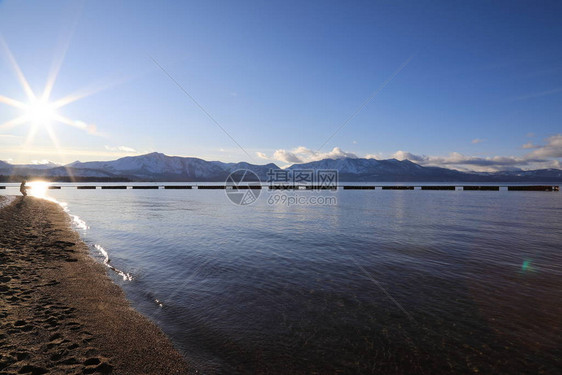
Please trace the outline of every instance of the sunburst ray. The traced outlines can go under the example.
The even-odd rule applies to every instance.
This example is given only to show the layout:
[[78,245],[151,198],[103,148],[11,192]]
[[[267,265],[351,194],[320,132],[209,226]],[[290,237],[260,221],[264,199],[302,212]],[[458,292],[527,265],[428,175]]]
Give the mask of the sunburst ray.
[[50,96],[59,73],[65,58],[78,23],[79,15],[83,9],[80,8],[76,13],[75,17],[69,32],[63,34],[63,37],[59,41],[58,55],[54,57],[44,90],[42,96],[42,100],[47,100]]
[[4,130],[8,129],[24,124],[29,121],[28,115],[24,115],[8,121],[2,124],[0,124],[0,130]]
[[23,145],[23,149],[25,150],[29,149],[37,131],[38,126],[36,124],[32,124],[29,131],[28,132],[26,139]]
[[2,35],[0,33],[0,43],[3,48],[12,68],[15,72],[18,79],[27,96],[30,101],[35,101],[36,97],[28,82],[16,61],[12,53]]
[[38,97],[33,91],[4,38],[0,34],[0,44],[10,65],[14,71],[21,86],[28,98],[28,103],[23,102],[0,94],[0,103],[22,110],[25,114],[0,124],[0,130],[10,129],[28,123],[30,124],[29,130],[23,145],[23,149],[30,151],[34,139],[40,128],[44,128],[58,153],[62,156],[62,150],[54,130],[51,125],[56,122],[71,126],[91,134],[98,135],[94,125],[89,125],[81,121],[74,121],[56,112],[56,110],[85,97],[106,89],[127,80],[126,78],[110,84],[99,85],[84,89],[55,101],[49,100],[70,43],[70,35],[64,39],[60,52],[53,62],[42,94]]
[[17,100],[7,97],[0,95],[0,102],[20,109],[26,109],[26,104]]
[[55,108],[60,108],[79,100],[97,93],[103,91],[110,89],[116,86],[120,85],[133,79],[132,75],[123,77],[123,78],[110,82],[94,84],[79,90],[62,98],[58,99],[52,103]]
[[79,129],[87,131],[88,125],[80,121],[71,120],[71,119],[62,115],[57,114],[55,118],[58,122],[71,126],[75,127]]
[[56,151],[60,154],[59,155],[61,154],[61,149],[57,138],[51,125],[44,126],[47,131],[48,135],[52,142],[55,147]]

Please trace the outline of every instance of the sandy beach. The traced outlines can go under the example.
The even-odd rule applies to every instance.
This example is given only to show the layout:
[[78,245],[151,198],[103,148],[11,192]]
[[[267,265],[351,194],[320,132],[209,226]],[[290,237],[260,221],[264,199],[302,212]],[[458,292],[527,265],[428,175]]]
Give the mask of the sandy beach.
[[69,218],[59,206],[51,202],[31,197],[24,198],[18,197],[0,210],[0,374],[81,374],[102,373],[125,374],[187,374],[187,364],[162,331],[146,318],[131,308],[122,291],[107,276],[105,267],[97,263],[89,256],[87,247],[69,225]]

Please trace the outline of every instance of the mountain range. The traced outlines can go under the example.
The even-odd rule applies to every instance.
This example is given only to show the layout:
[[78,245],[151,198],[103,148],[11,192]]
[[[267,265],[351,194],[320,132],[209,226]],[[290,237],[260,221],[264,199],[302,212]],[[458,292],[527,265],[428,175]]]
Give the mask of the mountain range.
[[[200,158],[171,156],[156,152],[148,154],[121,158],[113,161],[75,162],[62,166],[54,164],[28,165],[13,165],[0,160],[0,181],[18,181],[24,178],[39,178],[55,181],[152,181],[219,182],[224,181],[231,172],[240,169],[248,169],[256,173],[262,182],[268,181],[268,171],[280,169],[276,164],[257,165],[245,162],[233,163],[226,163],[218,161],[206,161]],[[446,168],[422,166],[407,160],[387,159],[383,160],[356,158],[341,158],[339,159],[328,159],[289,166],[288,170],[302,169],[313,170],[325,169],[338,170],[340,182],[438,182],[562,182],[562,169],[522,170],[515,170],[495,172],[463,172]]]

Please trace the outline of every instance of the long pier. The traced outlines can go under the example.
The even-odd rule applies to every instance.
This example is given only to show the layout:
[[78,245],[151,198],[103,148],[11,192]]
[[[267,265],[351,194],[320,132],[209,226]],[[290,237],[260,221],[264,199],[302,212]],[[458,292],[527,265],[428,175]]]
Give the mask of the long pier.
[[[550,192],[559,191],[560,186],[556,185],[348,185],[326,186],[304,185],[261,185],[255,184],[234,186],[228,185],[200,185],[196,184],[188,185],[133,185],[129,184],[115,185],[62,185],[54,184],[47,187],[51,190],[71,189],[86,190],[94,190],[98,189],[105,190],[135,190],[139,189],[154,190],[221,190],[244,189],[257,189],[255,190],[267,189],[277,191],[310,191],[327,190],[332,191],[341,190],[411,190],[434,191],[521,191]],[[19,185],[10,185],[4,184],[0,186],[0,190],[4,190],[7,188],[19,189]],[[32,183],[27,187],[33,189]]]

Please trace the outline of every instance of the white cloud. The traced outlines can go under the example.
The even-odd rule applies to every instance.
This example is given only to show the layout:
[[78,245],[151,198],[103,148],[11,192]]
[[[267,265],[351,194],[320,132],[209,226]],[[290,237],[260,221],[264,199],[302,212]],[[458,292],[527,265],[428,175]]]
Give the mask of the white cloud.
[[461,170],[490,171],[495,171],[505,169],[512,169],[522,164],[529,164],[521,158],[511,157],[478,157],[468,156],[455,152],[451,153],[446,156],[436,156],[416,155],[408,152],[398,151],[392,156],[399,160],[408,160],[424,166],[434,166],[450,168]]
[[[419,155],[401,149],[389,156],[398,160],[408,160],[424,166],[435,166],[468,171],[493,172],[503,170],[526,169],[560,168],[562,155],[562,133],[547,138],[544,145],[536,145],[530,142],[522,146],[525,149],[534,149],[523,156],[491,156],[485,157],[465,155],[457,152],[453,152],[445,156],[435,156]],[[330,152],[320,152],[301,146],[290,150],[279,149],[270,157],[261,152],[255,153],[262,159],[273,159],[287,164],[304,163],[330,158],[334,159],[347,158],[359,158],[355,153],[347,152],[336,146]],[[379,152],[367,154],[363,158],[382,160],[390,157]]]
[[415,162],[422,162],[427,157],[423,156],[420,156],[412,154],[412,153],[399,150],[392,155],[392,158],[399,160],[409,160]]
[[30,164],[37,165],[57,164],[60,164],[46,159],[41,159],[43,160],[32,160]]
[[134,148],[126,146],[107,146],[106,144],[105,148],[106,150],[111,151],[117,151],[131,153],[137,153],[137,152]]
[[256,152],[256,154],[259,158],[268,160],[270,159],[265,153],[261,152]]
[[334,147],[330,152],[325,152],[315,151],[304,146],[300,146],[292,150],[279,149],[274,152],[273,159],[287,163],[305,163],[329,158],[333,159],[350,158],[357,158],[356,154],[344,151],[338,147]]
[[528,159],[534,159],[557,158],[562,158],[562,134],[558,134],[550,137],[545,140],[547,141],[546,145],[540,146],[535,146],[536,149],[525,156]]
[[477,139],[473,139],[471,142],[472,144],[476,144],[481,143],[485,141],[485,139],[475,138]]
[[364,157],[367,159],[373,159],[380,160],[385,158],[383,154],[379,152],[379,153],[372,154],[368,154]]
[[280,149],[275,151],[273,155],[273,159],[287,163],[302,163],[303,161],[302,159],[298,157],[295,153],[282,149]]
[[399,160],[409,160],[418,164],[426,166],[436,166],[463,170],[486,171],[496,171],[510,169],[530,169],[553,168],[560,168],[560,161],[555,159],[562,158],[562,134],[558,134],[547,138],[545,145],[537,146],[530,143],[523,145],[523,148],[528,149],[536,149],[522,156],[507,156],[477,157],[464,155],[460,153],[453,152],[446,156],[435,156],[417,155],[404,151],[398,151],[391,156]]

